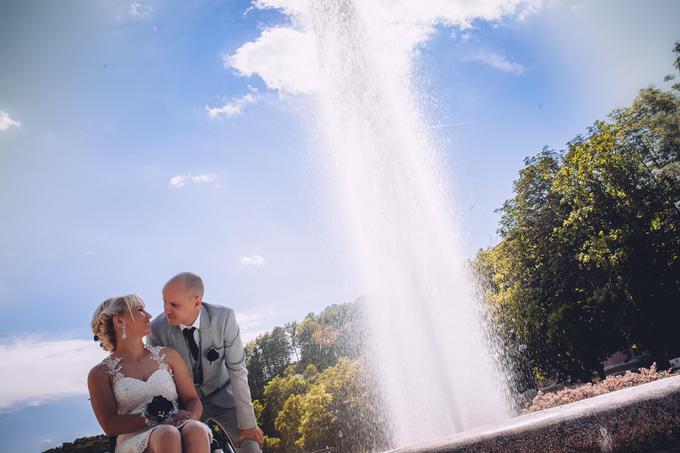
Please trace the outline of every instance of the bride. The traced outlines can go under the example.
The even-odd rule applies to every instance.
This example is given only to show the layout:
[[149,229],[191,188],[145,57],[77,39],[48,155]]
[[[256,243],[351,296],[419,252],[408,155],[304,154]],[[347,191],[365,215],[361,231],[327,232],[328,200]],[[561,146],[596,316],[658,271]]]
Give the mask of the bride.
[[[97,419],[107,436],[118,436],[115,453],[209,453],[212,435],[208,427],[199,421],[203,408],[186,365],[179,353],[170,348],[144,346],[142,338],[150,332],[150,316],[145,310],[143,301],[137,294],[108,299],[99,305],[94,313],[91,326],[96,340],[112,354],[91,370],[88,376],[88,385],[92,406]],[[156,396],[162,396],[174,406],[173,414],[160,424],[146,416],[154,417],[144,410]],[[184,410],[177,410],[179,401]]]

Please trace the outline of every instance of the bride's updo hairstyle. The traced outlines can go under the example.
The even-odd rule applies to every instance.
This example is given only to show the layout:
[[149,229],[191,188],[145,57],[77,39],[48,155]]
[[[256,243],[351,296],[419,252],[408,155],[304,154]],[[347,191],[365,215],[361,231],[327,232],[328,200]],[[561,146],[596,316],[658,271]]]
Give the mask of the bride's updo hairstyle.
[[116,339],[113,322],[113,316],[122,316],[126,310],[132,315],[134,320],[133,309],[140,307],[144,307],[144,302],[142,298],[135,294],[131,294],[125,296],[109,298],[103,302],[95,309],[91,323],[92,331],[94,335],[94,341],[98,341],[102,348],[110,352],[114,351],[116,347]]

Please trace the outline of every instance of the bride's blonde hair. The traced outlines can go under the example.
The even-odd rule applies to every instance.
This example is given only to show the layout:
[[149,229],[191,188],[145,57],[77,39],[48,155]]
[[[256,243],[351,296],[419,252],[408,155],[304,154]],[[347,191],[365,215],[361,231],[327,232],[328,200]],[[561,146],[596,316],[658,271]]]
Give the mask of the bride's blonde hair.
[[98,305],[94,312],[91,324],[91,328],[94,335],[94,340],[99,342],[104,349],[112,353],[116,348],[116,340],[113,322],[113,316],[121,316],[127,309],[134,318],[132,310],[140,307],[144,307],[144,302],[142,298],[134,293],[129,295],[110,298]]

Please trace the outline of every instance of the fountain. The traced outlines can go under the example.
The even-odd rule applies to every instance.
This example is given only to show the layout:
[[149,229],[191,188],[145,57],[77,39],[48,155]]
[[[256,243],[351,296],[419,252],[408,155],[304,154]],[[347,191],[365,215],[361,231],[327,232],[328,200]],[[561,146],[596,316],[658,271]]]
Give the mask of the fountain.
[[357,1],[346,0],[311,2],[311,16],[320,64],[321,82],[319,95],[320,125],[327,138],[333,178],[343,217],[368,295],[368,309],[372,331],[370,357],[375,360],[386,403],[395,446],[407,445],[499,420],[510,416],[502,377],[494,363],[464,258],[459,248],[453,204],[447,192],[441,157],[431,143],[424,123],[416,107],[418,101],[409,86],[409,73],[394,72],[394,66],[385,65]]
[[[369,323],[372,327],[368,355],[380,382],[392,446],[402,453],[465,451],[525,452],[548,451],[649,451],[680,446],[680,377],[674,377],[528,415],[513,417],[513,392],[496,360],[500,348],[484,324],[484,314],[460,248],[454,201],[450,193],[444,159],[433,144],[412,79],[412,58],[415,45],[425,40],[422,22],[432,25],[432,18],[404,20],[404,9],[418,13],[407,0],[392,6],[387,0],[259,0],[258,7],[280,8],[293,19],[295,29],[277,35],[298,40],[281,48],[284,52],[315,49],[316,59],[301,71],[292,71],[298,78],[314,81],[313,87],[297,87],[295,77],[281,78],[267,65],[263,78],[274,89],[292,82],[295,92],[316,94],[318,126],[325,140],[330,179],[348,240],[367,294]],[[520,0],[490,12],[479,2],[460,2],[468,10],[450,23],[465,23],[471,17],[494,18],[517,7]],[[239,69],[245,76],[257,72],[246,55]],[[403,9],[386,20],[382,15],[391,13],[390,6]],[[441,1],[438,12],[453,6]],[[271,67],[286,68],[280,59]],[[273,33],[266,34],[270,44]]]

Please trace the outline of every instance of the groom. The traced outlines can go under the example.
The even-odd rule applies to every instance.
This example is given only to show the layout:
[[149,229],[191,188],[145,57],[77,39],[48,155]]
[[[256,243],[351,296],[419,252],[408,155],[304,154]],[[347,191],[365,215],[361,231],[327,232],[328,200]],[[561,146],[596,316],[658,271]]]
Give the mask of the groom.
[[163,288],[164,314],[154,318],[148,341],[151,345],[172,347],[180,352],[192,373],[195,386],[203,404],[202,420],[213,418],[222,424],[239,448],[239,453],[260,453],[263,442],[263,433],[257,426],[248,385],[245,364],[245,354],[233,310],[228,308],[202,302],[204,287],[200,277],[187,271],[170,278]]

